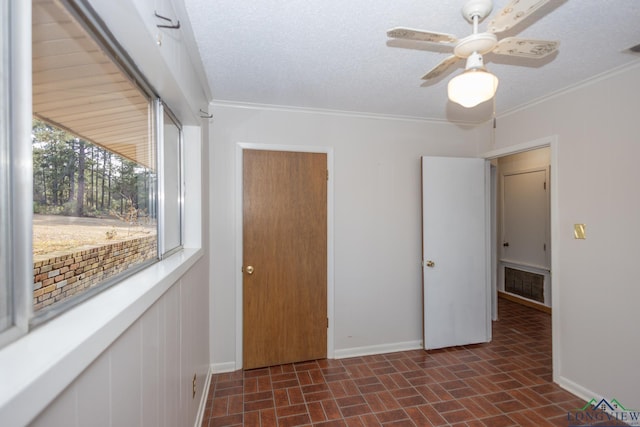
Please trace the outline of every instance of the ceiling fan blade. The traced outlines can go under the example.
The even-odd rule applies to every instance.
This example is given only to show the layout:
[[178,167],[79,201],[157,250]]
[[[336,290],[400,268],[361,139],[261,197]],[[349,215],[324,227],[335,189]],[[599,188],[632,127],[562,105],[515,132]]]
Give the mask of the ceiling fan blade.
[[457,38],[452,35],[443,33],[431,32],[420,30],[401,27],[397,27],[387,31],[387,36],[391,38],[395,38],[430,42],[435,43],[453,43],[457,42]]
[[488,31],[492,33],[497,33],[505,31],[513,27],[544,5],[550,1],[548,0],[513,0],[508,4],[498,13],[494,17],[488,24]]
[[460,58],[454,55],[448,57],[443,60],[428,72],[421,78],[424,80],[428,80],[439,76],[449,67],[459,60]]
[[531,58],[543,58],[557,50],[559,45],[559,41],[539,40],[525,39],[513,37],[511,37],[500,40],[492,52],[497,54],[517,56]]

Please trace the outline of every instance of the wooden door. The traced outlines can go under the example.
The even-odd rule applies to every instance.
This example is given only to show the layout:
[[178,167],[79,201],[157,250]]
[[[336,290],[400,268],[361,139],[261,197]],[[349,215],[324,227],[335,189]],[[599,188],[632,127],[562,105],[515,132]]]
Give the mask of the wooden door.
[[243,368],[248,369],[326,357],[327,331],[327,155],[320,153],[287,152],[256,150],[243,150]]
[[424,310],[424,345],[426,349],[432,349],[490,341],[491,335],[489,277],[489,262],[488,171],[484,159],[464,158],[422,157],[423,191],[423,252]]

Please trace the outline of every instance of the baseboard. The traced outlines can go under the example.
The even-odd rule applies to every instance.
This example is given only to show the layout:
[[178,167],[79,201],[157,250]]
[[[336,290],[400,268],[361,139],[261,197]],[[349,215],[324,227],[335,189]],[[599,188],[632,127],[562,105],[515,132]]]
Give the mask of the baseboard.
[[503,298],[516,303],[544,312],[548,314],[552,314],[552,308],[543,304],[538,303],[528,299],[524,298],[502,291],[498,291],[498,297]]
[[421,349],[423,348],[422,341],[410,341],[408,342],[404,342],[388,344],[341,349],[335,350],[334,355],[335,359],[339,359],[380,354],[411,350]]
[[215,374],[233,372],[237,370],[235,362],[226,362],[222,363],[217,363],[211,364],[211,368],[210,369],[213,374]]
[[[339,359],[380,354],[390,353],[410,350],[423,349],[422,341],[410,341],[408,342],[404,342],[370,346],[358,347],[336,350],[334,352],[334,358]],[[235,362],[211,363],[210,372],[214,374],[233,372],[237,370]]]
[[[622,402],[617,401],[618,396],[611,395],[609,396],[602,396],[564,377],[560,377],[556,380],[558,385],[567,391],[575,395],[587,403],[599,402],[603,399],[609,403],[630,404],[626,400]],[[611,415],[611,419],[624,421],[627,424],[622,424],[614,423],[613,425],[640,426],[640,410],[628,409],[618,409],[617,407],[605,406],[601,408],[607,413]],[[574,413],[575,418],[577,418],[577,414],[583,408],[575,408],[569,413]],[[604,425],[603,422],[598,424],[588,424],[591,425]]]
[[603,398],[607,398],[596,393],[564,377],[560,376],[557,381],[558,385],[567,391],[588,402],[593,399],[599,400]]
[[212,372],[212,368],[210,367],[206,375],[203,391],[201,397],[194,427],[201,427],[203,420],[208,396],[208,392],[210,387]]

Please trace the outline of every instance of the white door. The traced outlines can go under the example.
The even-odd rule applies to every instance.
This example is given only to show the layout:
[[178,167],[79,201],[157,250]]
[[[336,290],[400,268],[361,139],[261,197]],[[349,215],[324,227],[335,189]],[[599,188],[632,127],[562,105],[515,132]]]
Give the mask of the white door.
[[502,261],[545,269],[549,268],[547,245],[549,211],[546,187],[546,170],[536,170],[522,173],[505,174],[503,180],[503,212]]
[[489,168],[484,159],[467,158],[422,157],[423,199],[423,242],[424,348],[431,349],[485,342],[491,340],[489,253],[490,238],[489,205]]

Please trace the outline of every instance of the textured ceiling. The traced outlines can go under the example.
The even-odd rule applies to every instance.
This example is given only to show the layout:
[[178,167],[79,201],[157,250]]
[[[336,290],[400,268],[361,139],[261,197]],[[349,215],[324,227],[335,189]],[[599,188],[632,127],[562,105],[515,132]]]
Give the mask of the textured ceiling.
[[[450,50],[427,43],[393,41],[387,38],[386,29],[401,26],[454,34],[460,38],[470,34],[473,28],[461,15],[460,10],[465,1],[399,0],[184,0],[214,100],[334,110],[440,120],[474,122],[488,120],[494,104],[490,101],[469,110],[447,101],[446,87],[449,80],[464,69],[464,60],[435,82],[424,84],[420,77],[449,54]],[[494,106],[498,115],[606,72],[640,60],[640,55],[622,52],[640,41],[640,0],[552,0],[516,28],[500,34],[499,38],[513,36],[560,41],[559,52],[542,60],[536,60],[487,54],[484,59],[488,69],[498,76],[500,82]],[[507,4],[507,0],[495,0],[491,16]],[[483,32],[489,19],[485,19],[479,28]]]

